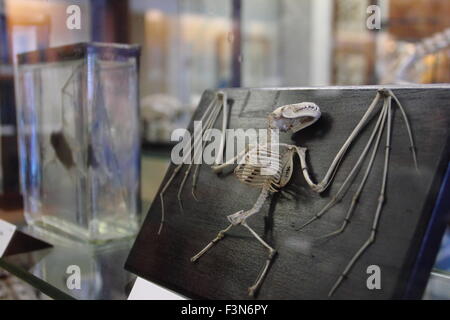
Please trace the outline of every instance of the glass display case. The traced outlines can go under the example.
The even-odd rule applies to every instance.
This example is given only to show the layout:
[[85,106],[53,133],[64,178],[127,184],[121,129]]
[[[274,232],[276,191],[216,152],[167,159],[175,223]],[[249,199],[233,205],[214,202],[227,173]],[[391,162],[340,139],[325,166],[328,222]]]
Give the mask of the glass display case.
[[64,232],[69,236],[88,241],[102,241],[129,236],[135,233],[139,223],[140,148],[137,89],[139,46],[93,43],[85,43],[75,45],[19,54],[16,75],[22,190],[25,200],[25,216],[28,223]]

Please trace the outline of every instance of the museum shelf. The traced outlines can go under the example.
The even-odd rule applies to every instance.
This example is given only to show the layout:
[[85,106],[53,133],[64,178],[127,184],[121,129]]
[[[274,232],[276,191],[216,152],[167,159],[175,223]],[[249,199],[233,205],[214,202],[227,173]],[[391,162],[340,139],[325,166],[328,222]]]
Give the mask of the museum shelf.
[[[63,242],[52,238],[53,248],[10,256],[0,259],[0,267],[26,282],[53,299],[80,299],[84,300],[125,299],[135,277],[123,269],[128,252],[132,245],[133,239],[117,241],[98,247],[87,245]],[[78,266],[80,273],[80,285],[78,289],[71,280],[70,266]]]

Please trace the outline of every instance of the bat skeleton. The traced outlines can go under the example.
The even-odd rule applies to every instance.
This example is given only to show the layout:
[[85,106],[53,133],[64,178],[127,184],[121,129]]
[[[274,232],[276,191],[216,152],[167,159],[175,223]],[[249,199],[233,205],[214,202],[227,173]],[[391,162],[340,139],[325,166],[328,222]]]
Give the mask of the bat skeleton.
[[[414,142],[408,118],[403,107],[392,91],[388,89],[380,89],[364,114],[336,155],[322,180],[316,184],[313,180],[306,161],[306,148],[299,146],[270,141],[272,129],[284,132],[296,132],[316,122],[322,116],[319,108],[314,102],[306,102],[281,106],[268,115],[269,142],[250,145],[235,157],[222,164],[217,164],[211,167],[218,174],[228,167],[235,166],[234,173],[239,181],[252,187],[261,189],[260,194],[252,208],[239,211],[228,216],[229,225],[220,231],[207,245],[191,258],[191,262],[196,262],[217,243],[222,240],[233,227],[244,226],[268,252],[266,260],[254,283],[248,289],[249,296],[254,296],[261,287],[277,253],[276,249],[271,246],[249,226],[246,219],[258,213],[269,196],[283,189],[291,180],[294,170],[294,156],[300,159],[300,169],[307,184],[314,192],[321,193],[329,187],[349,147],[373,117],[377,116],[376,123],[362,152],[348,175],[336,193],[326,205],[309,220],[296,230],[301,230],[323,216],[330,209],[343,198],[369,156],[366,168],[340,228],[322,237],[326,238],[343,233],[349,222],[372,169],[384,132],[385,134],[384,162],[379,195],[369,237],[356,252],[350,260],[329,292],[330,298],[347,276],[357,261],[375,241],[385,197],[391,147],[390,143],[392,134],[392,100],[396,104],[402,115],[408,134],[413,161],[417,170],[417,162]],[[206,122],[205,130],[214,126],[219,114],[223,110],[223,134],[227,126],[228,107],[225,93],[218,93],[206,110],[202,117]],[[175,169],[163,187],[160,195],[162,206],[162,214],[160,227],[158,233],[161,232],[164,220],[164,208],[163,195],[183,165],[179,164]],[[178,193],[178,199],[181,205],[181,193],[192,168],[191,163],[185,172]],[[198,166],[197,164],[193,176],[192,194],[196,197],[194,193],[198,176]],[[220,148],[224,147],[224,133]],[[378,107],[380,100],[384,101],[381,108]],[[194,145],[203,141],[194,141]],[[223,156],[223,149],[219,154]]]

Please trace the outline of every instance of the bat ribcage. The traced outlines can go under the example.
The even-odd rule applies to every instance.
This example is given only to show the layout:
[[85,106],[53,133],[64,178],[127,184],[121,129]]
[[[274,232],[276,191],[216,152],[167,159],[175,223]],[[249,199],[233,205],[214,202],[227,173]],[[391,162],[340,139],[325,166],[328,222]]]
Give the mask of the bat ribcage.
[[262,188],[272,192],[277,192],[281,186],[280,183],[284,174],[284,169],[289,162],[292,156],[282,154],[280,155],[279,145],[272,144],[268,145],[258,145],[245,154],[240,164],[236,168],[234,172],[239,181],[253,187]]
[[[243,210],[228,216],[228,220],[234,225],[239,225],[249,217],[260,211],[270,192],[277,192],[288,183],[292,175],[293,165],[292,159],[295,149],[288,145],[271,144],[267,145],[259,145],[252,149],[244,155],[243,162],[238,165],[235,170],[236,177],[242,182],[253,187],[262,188],[261,192],[257,200],[252,208],[245,211]],[[281,154],[279,148],[282,148]]]

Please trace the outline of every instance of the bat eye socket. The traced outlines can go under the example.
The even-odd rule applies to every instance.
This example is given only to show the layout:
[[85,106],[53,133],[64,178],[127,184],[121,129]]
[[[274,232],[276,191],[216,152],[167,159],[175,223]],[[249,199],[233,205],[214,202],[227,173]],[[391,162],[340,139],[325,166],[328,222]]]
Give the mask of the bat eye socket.
[[269,117],[269,128],[273,129],[277,129],[281,131],[281,132],[285,132],[289,130],[290,126],[290,123],[287,122],[286,119],[279,118]]

